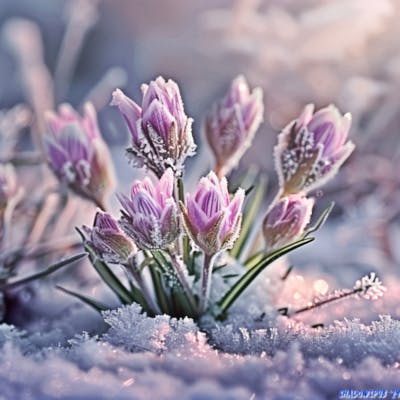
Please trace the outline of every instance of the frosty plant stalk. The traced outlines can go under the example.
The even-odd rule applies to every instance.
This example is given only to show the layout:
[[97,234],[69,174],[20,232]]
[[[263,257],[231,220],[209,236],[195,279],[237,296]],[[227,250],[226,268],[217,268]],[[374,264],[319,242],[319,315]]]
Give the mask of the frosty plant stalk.
[[[196,319],[209,312],[217,318],[225,317],[231,307],[252,284],[255,278],[278,258],[313,241],[311,236],[327,218],[332,206],[326,209],[314,225],[310,226],[315,200],[309,192],[330,180],[353,151],[354,145],[347,139],[351,122],[350,114],[342,115],[333,105],[314,112],[314,105],[308,105],[297,119],[288,124],[279,135],[274,153],[279,185],[273,201],[268,207],[264,206],[265,180],[261,174],[249,170],[234,190],[227,175],[249,147],[263,118],[263,96],[260,88],[251,89],[243,76],[238,76],[232,83],[226,95],[213,106],[203,125],[208,142],[215,159],[214,170],[190,184],[195,190],[186,191],[184,185],[185,161],[196,149],[191,130],[192,120],[185,112],[179,87],[176,82],[160,77],[142,86],[142,100],[139,105],[118,89],[113,92],[111,105],[117,106],[132,138],[127,152],[135,167],[144,167],[148,175],[143,179],[134,181],[128,193],[117,193],[120,206],[120,216],[98,210],[92,227],[79,228],[89,259],[98,273],[122,304],[138,303],[150,316],[165,313],[175,316],[189,316]],[[49,114],[48,156],[51,167],[58,178],[78,193],[102,207],[105,192],[110,182],[108,152],[99,134],[93,109],[87,105],[82,118],[70,107],[62,106],[57,114]],[[379,280],[372,275],[361,280],[354,289],[315,303],[315,307],[304,307],[291,314],[300,313],[339,299],[357,295],[367,298],[379,297],[385,291]],[[75,296],[100,311],[111,307],[95,299],[61,288],[66,292]],[[221,291],[213,291],[214,278],[224,279],[225,274],[232,274]],[[259,236],[264,237],[264,245],[257,246]]]

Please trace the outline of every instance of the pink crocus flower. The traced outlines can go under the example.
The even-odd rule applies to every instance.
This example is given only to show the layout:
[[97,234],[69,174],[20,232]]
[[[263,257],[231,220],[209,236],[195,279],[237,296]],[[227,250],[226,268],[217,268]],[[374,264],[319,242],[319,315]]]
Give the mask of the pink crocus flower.
[[111,104],[118,107],[130,131],[132,142],[128,152],[136,166],[144,166],[151,170],[160,178],[168,167],[178,176],[182,175],[185,159],[189,156],[194,155],[196,147],[191,131],[192,119],[188,118],[184,110],[183,103],[178,85],[172,80],[165,81],[161,76],[148,84],[143,84],[141,88],[143,98],[140,106],[118,89],[114,91]]
[[238,189],[232,198],[228,191],[226,177],[219,179],[214,172],[210,172],[207,177],[201,178],[193,195],[187,193],[186,200],[186,205],[181,204],[186,229],[193,242],[209,256],[214,255],[222,250],[227,249],[232,247],[240,232],[242,216],[242,209],[244,198],[244,189]]
[[229,173],[231,169],[235,167],[245,152],[250,146],[257,130],[263,118],[263,97],[261,88],[256,88],[251,92],[247,83],[244,77],[240,75],[232,82],[229,90],[223,99],[215,104],[206,119],[205,124],[205,132],[207,139],[215,158],[215,170],[220,177]]
[[284,128],[279,137],[278,144],[275,148],[275,156],[276,166],[283,195],[310,191],[322,185],[335,175],[339,168],[349,156],[355,147],[353,143],[347,139],[351,123],[351,114],[342,115],[335,106],[331,105],[314,113],[314,105],[309,104],[304,109],[301,115]]
[[307,225],[309,224],[314,204],[314,199],[305,197],[300,194],[292,194],[284,197],[278,200],[270,209],[264,219],[263,224],[263,231],[267,252],[271,252],[278,249],[299,239],[303,234]]
[[153,183],[148,177],[141,181],[137,181],[132,185],[130,196],[120,195],[119,199],[123,208],[122,212],[122,216],[119,223],[128,236],[132,238],[139,247],[143,249],[164,249],[174,241],[178,235],[179,231],[178,208],[173,196],[174,184],[174,175],[172,169],[168,168],[157,182]]
[[133,241],[126,236],[112,216],[109,213],[98,211],[95,216],[93,227],[90,228],[86,226],[83,227],[84,231],[87,235],[89,241],[99,256],[103,258],[106,262],[124,264],[128,262],[129,258],[135,255],[137,251],[136,246]]
[[109,151],[99,131],[95,109],[91,103],[87,103],[84,107],[83,116],[79,115],[69,104],[64,104],[59,107],[58,113],[48,111],[46,118],[48,129],[48,134],[45,139],[47,147],[47,154],[50,166],[59,180],[67,185],[78,194],[95,202],[99,207],[104,209],[105,198],[114,186],[114,172]]

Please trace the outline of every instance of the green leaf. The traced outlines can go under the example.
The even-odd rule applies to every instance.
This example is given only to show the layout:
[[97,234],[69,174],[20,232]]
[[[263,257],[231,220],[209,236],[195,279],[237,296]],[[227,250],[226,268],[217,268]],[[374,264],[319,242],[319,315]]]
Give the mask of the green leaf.
[[145,311],[146,311],[149,316],[154,316],[153,312],[149,306],[141,291],[130,282],[130,291],[133,298],[135,302],[139,304],[143,309]]
[[66,259],[60,261],[50,266],[44,270],[26,277],[12,282],[6,283],[0,286],[1,290],[9,289],[17,287],[31,282],[38,279],[46,277],[46,276],[55,272],[63,267],[68,265],[79,260],[80,260],[86,256],[86,253],[81,253],[72,256]]
[[98,257],[93,248],[86,241],[85,248],[89,255],[89,259],[99,275],[102,279],[116,295],[123,304],[130,304],[135,300],[132,295],[129,291],[121,282],[104,261]]
[[250,269],[257,265],[265,255],[265,251],[263,250],[262,250],[249,257],[244,263],[244,265],[246,269]]
[[171,272],[172,268],[172,267],[171,263],[167,260],[165,256],[161,250],[151,250],[151,254],[152,254],[154,259],[162,271],[169,272]]
[[[183,235],[182,241],[183,251],[183,260],[187,268],[190,275],[194,275],[194,261],[192,256],[191,255],[191,249],[190,240],[188,236],[187,235]],[[178,178],[177,181],[178,193],[178,197],[179,201],[185,204],[184,188],[184,184],[182,178]]]
[[246,206],[245,211],[243,215],[243,220],[241,229],[240,234],[233,247],[230,252],[231,256],[239,260],[243,252],[250,237],[251,232],[254,227],[254,223],[256,218],[258,214],[263,201],[267,185],[267,181],[265,177],[261,176],[258,182],[255,190],[252,194]]
[[307,231],[303,234],[303,238],[305,238],[310,234],[316,231],[321,228],[326,221],[330,214],[335,204],[334,202],[331,202],[328,207],[324,210],[314,225],[306,230]]
[[149,267],[152,279],[157,300],[157,302],[162,312],[167,313],[165,314],[170,314],[170,308],[168,302],[168,300],[165,293],[162,278],[162,276],[157,266],[158,265],[154,265]]
[[273,262],[285,254],[313,241],[315,239],[311,237],[299,240],[284,247],[262,258],[257,265],[245,272],[242,276],[228,291],[218,303],[219,308],[217,317],[220,318],[224,315],[229,308],[239,296],[264,269]]
[[111,308],[103,303],[96,300],[87,296],[83,295],[65,288],[61,286],[57,285],[56,288],[61,291],[78,299],[84,303],[88,305],[100,313]]

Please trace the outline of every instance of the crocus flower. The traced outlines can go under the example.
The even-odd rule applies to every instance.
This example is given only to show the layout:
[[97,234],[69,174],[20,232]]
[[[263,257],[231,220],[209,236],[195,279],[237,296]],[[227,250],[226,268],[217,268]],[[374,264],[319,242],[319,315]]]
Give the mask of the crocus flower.
[[283,195],[309,191],[320,186],[330,179],[349,156],[355,147],[351,140],[346,142],[351,123],[351,115],[348,113],[342,116],[336,107],[332,105],[322,109],[313,114],[314,106],[310,104],[305,107],[299,118],[291,122],[280,134],[278,144],[275,148],[275,160]]
[[208,141],[216,160],[215,170],[219,176],[226,175],[233,168],[237,165],[240,159],[250,145],[263,118],[263,98],[261,88],[256,88],[251,93],[247,82],[243,76],[238,76],[232,83],[230,89],[223,99],[215,104],[210,114],[206,119],[205,124],[205,133]]
[[132,185],[130,197],[123,195],[118,196],[123,209],[122,216],[119,223],[128,236],[132,238],[139,247],[143,249],[164,249],[175,240],[178,235],[179,222],[178,218],[177,207],[173,196],[174,176],[172,169],[167,169],[158,182],[155,184],[147,177],[142,181],[137,181]]
[[128,97],[119,88],[114,91],[111,104],[117,106],[128,126],[132,140],[132,144],[127,153],[133,156],[132,160],[136,166],[145,166],[151,170],[160,178],[167,168],[171,168],[177,176],[181,175],[186,157],[194,155],[195,147],[191,130],[192,120],[185,115],[183,104],[178,85],[172,80],[165,81],[163,77],[158,77],[155,81],[151,81],[149,85],[143,84],[141,88],[143,97],[141,107]]
[[303,235],[304,231],[310,220],[314,203],[314,199],[305,197],[300,194],[294,194],[283,197],[276,202],[267,213],[263,222],[263,231],[267,252],[271,252],[295,241]]
[[227,181],[225,177],[218,179],[214,172],[210,172],[207,177],[202,177],[193,196],[187,193],[186,200],[186,206],[181,204],[186,230],[195,244],[204,251],[207,255],[212,256],[222,250],[227,249],[232,247],[240,232],[242,215],[242,207],[244,199],[244,193],[243,189],[238,189],[232,198],[229,193],[227,187]]
[[88,236],[88,240],[99,256],[103,258],[106,262],[123,264],[127,262],[129,258],[133,256],[137,251],[135,244],[124,233],[110,214],[103,212],[97,212],[94,221],[92,229],[86,226],[83,227],[84,231]]
[[100,208],[104,208],[105,197],[114,185],[114,172],[108,149],[102,138],[98,127],[96,113],[92,104],[88,103],[84,105],[84,112],[82,117],[69,104],[64,104],[59,107],[58,113],[48,112],[46,118],[49,132],[46,137],[47,153],[50,165],[55,174],[61,182],[65,183],[78,194],[95,202]]

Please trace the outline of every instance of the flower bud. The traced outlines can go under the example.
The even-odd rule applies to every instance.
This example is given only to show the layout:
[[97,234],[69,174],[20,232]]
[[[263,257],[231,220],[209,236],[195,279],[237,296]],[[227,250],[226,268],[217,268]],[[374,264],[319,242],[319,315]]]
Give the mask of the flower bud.
[[58,114],[51,112],[46,113],[49,134],[46,136],[47,154],[51,168],[59,180],[65,183],[78,194],[95,202],[100,208],[104,208],[105,198],[114,185],[114,173],[110,155],[107,147],[100,134],[95,110],[91,104],[87,103],[84,107],[84,113],[81,117],[69,104],[60,105]]
[[128,97],[119,89],[114,90],[111,105],[117,106],[128,126],[132,139],[132,146],[128,149],[128,153],[133,156],[133,162],[139,167],[144,166],[151,170],[160,178],[168,167],[178,176],[182,175],[185,158],[194,155],[196,147],[194,143],[191,129],[192,119],[185,114],[183,104],[178,85],[172,80],[165,81],[163,77],[158,77],[155,81],[151,81],[149,85],[143,84],[141,89],[143,97],[141,107]]
[[310,199],[298,194],[293,194],[279,199],[270,209],[264,219],[263,224],[263,232],[266,245],[266,249],[268,253],[276,250],[297,240],[303,235],[304,231],[310,220],[314,203],[314,199]]
[[178,209],[173,196],[174,180],[173,170],[167,169],[158,182],[155,184],[147,177],[142,181],[137,181],[132,185],[130,197],[123,195],[118,196],[123,209],[122,216],[119,223],[128,236],[132,238],[141,249],[164,249],[175,240],[179,233]]
[[219,176],[226,175],[233,168],[237,165],[240,159],[250,145],[261,122],[263,117],[263,100],[261,88],[257,88],[250,92],[247,82],[243,76],[238,76],[232,83],[230,89],[223,99],[214,105],[210,115],[206,118],[205,125],[205,133],[208,141],[216,160],[215,170]]
[[103,212],[97,212],[95,218],[92,229],[86,226],[82,227],[88,236],[89,241],[99,256],[103,258],[106,262],[124,264],[126,261],[138,251],[134,243],[128,238],[124,234],[110,214]]
[[310,104],[305,107],[300,117],[285,127],[279,136],[278,144],[275,148],[275,160],[283,195],[310,191],[322,185],[335,175],[339,168],[349,156],[355,147],[351,141],[346,142],[351,123],[351,115],[348,113],[342,116],[336,107],[331,105],[320,110],[313,114],[314,106]]
[[186,194],[186,206],[181,203],[181,207],[184,219],[184,223],[186,230],[192,241],[208,255],[211,256],[222,250],[227,249],[232,247],[240,232],[242,216],[242,207],[244,199],[244,193],[243,189],[238,189],[232,199],[227,188],[227,181],[224,176],[220,181],[214,172],[210,172],[207,177],[201,178],[194,195]]

